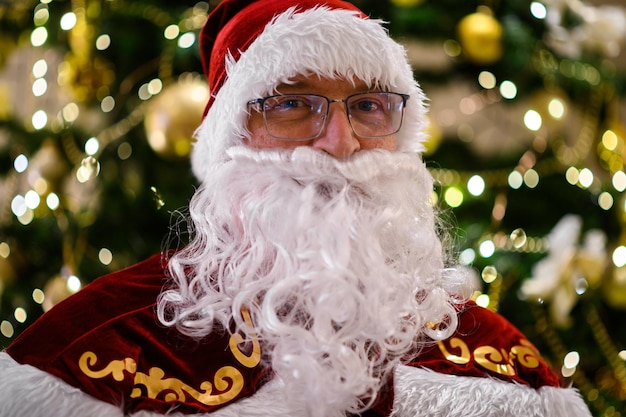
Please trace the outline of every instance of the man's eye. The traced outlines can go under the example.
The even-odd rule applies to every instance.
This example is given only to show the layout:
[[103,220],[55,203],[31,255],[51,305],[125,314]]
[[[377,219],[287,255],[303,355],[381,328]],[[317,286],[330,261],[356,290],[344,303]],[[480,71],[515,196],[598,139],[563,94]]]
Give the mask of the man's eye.
[[356,103],[355,104],[354,109],[363,112],[372,112],[376,111],[380,108],[380,104],[377,102],[373,100],[361,100]]
[[281,103],[281,107],[286,109],[289,108],[296,108],[304,106],[304,104],[301,100],[293,99],[289,99],[291,100],[286,100]]
[[284,98],[282,99],[277,99],[270,102],[266,102],[266,110],[288,110],[308,107],[307,103],[305,103],[302,99],[298,98]]

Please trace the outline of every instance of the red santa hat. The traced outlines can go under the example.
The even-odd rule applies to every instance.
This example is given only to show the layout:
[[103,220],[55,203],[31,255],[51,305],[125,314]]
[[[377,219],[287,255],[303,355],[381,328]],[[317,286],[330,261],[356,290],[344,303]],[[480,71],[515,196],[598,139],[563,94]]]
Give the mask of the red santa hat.
[[330,78],[344,77],[350,79],[355,77],[375,87],[409,94],[403,127],[398,136],[398,151],[422,152],[423,130],[425,126],[425,110],[423,93],[415,81],[403,47],[392,39],[380,20],[370,19],[352,4],[337,0],[223,0],[211,13],[201,33],[201,51],[203,68],[208,80],[211,93],[202,124],[196,133],[196,142],[192,155],[192,166],[197,177],[202,180],[215,165],[227,158],[226,149],[240,144],[247,135],[246,123],[248,112],[246,104],[249,100],[271,94],[278,84],[287,82],[296,75],[313,75]]
[[343,9],[359,11],[354,5],[343,1],[328,1],[310,0],[294,2],[279,0],[256,1],[244,0],[235,0],[231,1],[223,1],[210,15],[202,30],[200,40],[202,64],[205,75],[206,74],[211,91],[211,97],[206,109],[205,114],[213,102],[216,93],[222,86],[226,78],[226,60],[230,53],[235,61],[239,57],[258,36],[269,22],[277,15],[287,10],[297,4],[298,10],[316,7],[321,4],[332,9]]

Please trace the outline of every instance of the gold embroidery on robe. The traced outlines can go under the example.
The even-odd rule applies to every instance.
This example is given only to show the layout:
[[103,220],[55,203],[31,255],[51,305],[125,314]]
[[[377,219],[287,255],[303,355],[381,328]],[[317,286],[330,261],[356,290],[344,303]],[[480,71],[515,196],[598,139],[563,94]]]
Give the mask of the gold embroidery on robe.
[[87,351],[80,358],[78,363],[81,370],[84,374],[93,379],[99,379],[108,376],[109,374],[117,381],[124,381],[124,370],[131,374],[135,373],[137,368],[135,361],[131,358],[126,358],[123,360],[115,360],[110,362],[106,367],[99,371],[95,371],[91,368],[97,363],[97,357],[95,353]]
[[[253,348],[250,356],[247,355],[240,350],[238,346],[244,342],[243,338],[238,332],[231,335],[229,342],[229,348],[239,363],[248,368],[254,368],[260,363],[261,353],[259,341],[252,334],[252,346]],[[249,325],[253,324],[249,313],[247,310],[242,310],[242,314],[243,320]]]
[[455,337],[454,337],[449,340],[450,347],[460,349],[460,354],[456,355],[449,352],[442,341],[440,341],[437,343],[442,353],[446,359],[456,364],[466,364],[471,360],[469,347],[467,345],[463,340]]
[[540,364],[540,354],[536,349],[530,342],[526,340],[522,340],[520,345],[513,347],[511,351],[522,365],[528,368],[537,368]]
[[[224,366],[217,370],[213,378],[213,383],[206,381],[201,383],[199,390],[188,385],[176,378],[166,378],[163,370],[157,367],[150,368],[147,374],[138,370],[135,360],[131,358],[112,361],[100,370],[94,368],[97,362],[97,356],[94,352],[88,351],[81,355],[78,361],[79,368],[87,376],[93,379],[100,379],[111,375],[115,381],[121,382],[126,378],[124,371],[132,376],[134,387],[130,395],[131,398],[137,398],[143,395],[151,399],[159,398],[167,402],[185,402],[187,394],[199,402],[208,406],[212,406],[224,404],[236,398],[244,387],[244,378],[240,370],[232,366]],[[235,332],[229,339],[229,349],[238,363],[246,368],[254,368],[260,363],[261,353],[260,342],[256,339],[252,338],[252,350],[249,356],[238,347],[243,341],[243,337]],[[248,311],[242,311],[243,318],[246,323],[251,324],[251,319]]]
[[[484,368],[502,375],[513,376],[517,374],[516,366],[519,365],[530,369],[537,368],[540,364],[540,357],[538,352],[528,340],[521,340],[519,345],[513,346],[509,352],[503,349],[499,350],[492,346],[486,345],[477,347],[472,352],[467,344],[460,338],[454,337],[448,340],[438,342],[437,344],[442,354],[447,360],[456,364],[463,365],[468,363],[473,359],[475,363]],[[450,351],[446,345],[446,342],[450,346]],[[459,353],[455,354],[458,349]]]
[[[136,386],[145,385],[147,391],[146,396],[155,400],[159,395],[163,395],[163,400],[167,402],[172,402],[176,401],[185,402],[186,397],[185,393],[189,395],[199,402],[208,406],[220,405],[232,400],[240,393],[244,385],[244,379],[240,371],[233,367],[229,366],[224,366],[217,371],[214,377],[214,384],[204,381],[200,387],[200,391],[198,391],[175,378],[165,378],[165,374],[160,368],[154,367],[150,369],[148,374],[137,372],[135,376],[134,382]],[[137,398],[142,396],[142,390],[135,386],[131,394],[131,398]],[[219,391],[225,391],[219,394],[213,394],[214,387]]]
[[491,346],[481,346],[474,350],[474,355],[476,362],[484,368],[495,372],[499,374],[511,376],[516,375],[516,371],[512,364],[512,361],[509,355],[504,349],[498,350]]

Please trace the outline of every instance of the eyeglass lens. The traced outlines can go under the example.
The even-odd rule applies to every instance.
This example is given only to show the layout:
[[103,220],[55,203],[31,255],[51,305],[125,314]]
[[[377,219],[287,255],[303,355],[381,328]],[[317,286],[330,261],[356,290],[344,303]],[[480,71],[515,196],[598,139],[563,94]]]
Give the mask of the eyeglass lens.
[[318,136],[323,130],[330,103],[336,101],[344,101],[352,129],[357,136],[369,138],[383,137],[391,135],[397,132],[401,126],[405,101],[405,97],[399,93],[378,92],[376,93],[361,93],[350,96],[344,100],[330,100],[324,96],[314,95],[282,95],[265,98],[262,102],[262,109],[267,130],[270,135],[278,139],[301,140],[313,139]]

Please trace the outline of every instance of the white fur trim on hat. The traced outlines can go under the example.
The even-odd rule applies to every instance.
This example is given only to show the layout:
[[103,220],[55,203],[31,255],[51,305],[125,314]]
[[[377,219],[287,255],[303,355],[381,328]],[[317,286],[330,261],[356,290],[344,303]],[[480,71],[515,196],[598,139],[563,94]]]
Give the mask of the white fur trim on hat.
[[340,9],[332,10],[322,6],[300,12],[293,8],[275,18],[254,41],[236,62],[232,59],[227,62],[227,78],[222,88],[218,91],[213,104],[196,133],[196,142],[192,155],[192,166],[195,174],[201,181],[213,166],[226,157],[225,150],[234,145],[240,145],[243,138],[249,135],[246,126],[248,111],[246,103],[250,100],[270,94],[278,85],[299,74],[315,74],[323,77],[334,78],[341,76],[349,79],[355,77],[367,83],[392,91],[409,94],[403,126],[398,135],[398,150],[406,152],[421,152],[425,122],[425,98],[414,77],[403,47],[392,39],[379,20],[361,18],[356,12]]

